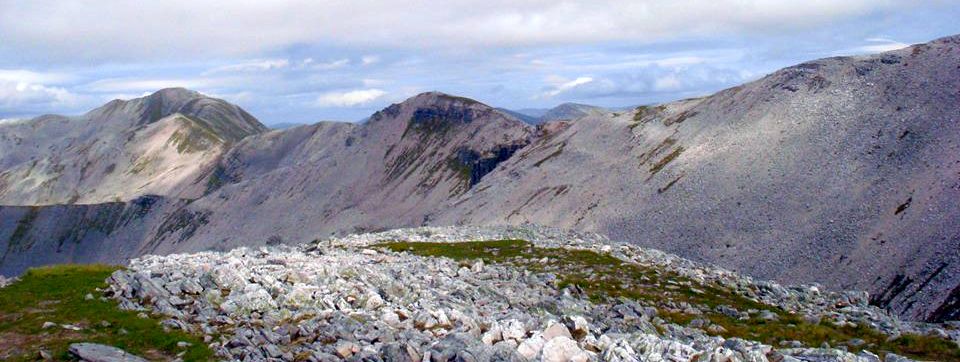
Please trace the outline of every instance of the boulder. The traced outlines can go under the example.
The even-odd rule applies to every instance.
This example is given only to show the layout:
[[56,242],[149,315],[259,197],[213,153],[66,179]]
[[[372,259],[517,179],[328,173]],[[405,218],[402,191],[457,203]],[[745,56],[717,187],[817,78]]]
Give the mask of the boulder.
[[88,362],[147,362],[146,359],[136,356],[114,347],[100,344],[88,343],[74,343],[69,346],[69,352],[80,360]]
[[544,345],[542,351],[542,357],[541,361],[546,362],[585,362],[590,360],[590,354],[580,349],[576,341],[566,336],[558,336],[547,341]]
[[555,322],[551,322],[549,326],[542,332],[543,340],[548,341],[558,337],[564,337],[572,339],[572,336],[567,327],[560,323]]
[[535,359],[539,355],[543,348],[546,342],[543,336],[536,332],[533,336],[521,342],[517,348],[517,352],[523,357],[529,360]]

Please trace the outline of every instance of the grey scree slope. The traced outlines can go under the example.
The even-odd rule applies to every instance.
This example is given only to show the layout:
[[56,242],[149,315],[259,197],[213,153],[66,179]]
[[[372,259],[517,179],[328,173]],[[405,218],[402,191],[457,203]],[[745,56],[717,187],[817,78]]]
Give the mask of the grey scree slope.
[[[120,129],[147,140],[163,155],[148,176],[129,175],[148,151],[129,151],[131,160],[112,168],[101,157],[61,167],[89,184],[110,183],[123,168],[122,187],[93,191],[65,177],[47,177],[62,168],[47,165],[79,138],[69,137],[31,148],[17,145],[40,143],[42,132],[13,132],[0,123],[3,156],[0,160],[0,201],[11,206],[0,207],[0,273],[17,274],[29,266],[58,262],[117,262],[143,254],[206,250],[278,242],[299,243],[336,234],[417,225],[493,225],[534,223],[605,234],[615,239],[661,249],[759,277],[790,283],[819,282],[831,288],[869,290],[874,302],[907,319],[950,320],[960,314],[960,205],[960,124],[960,35],[873,56],[827,58],[783,69],[759,80],[709,96],[617,113],[603,113],[534,127],[474,100],[428,92],[380,111],[364,124],[324,123],[268,132],[238,107],[222,104],[218,112],[171,112],[168,106],[154,112],[116,112],[119,128],[75,127],[68,131],[105,137]],[[198,127],[174,128],[151,138],[148,128],[179,113]],[[217,103],[193,92],[165,90],[148,97]],[[175,131],[196,128],[206,141],[183,144]],[[49,118],[67,124],[63,117],[44,116],[12,127],[40,127]],[[19,187],[19,180],[52,180],[50,187]],[[102,142],[125,146],[129,137],[112,136]],[[184,172],[181,163],[196,166]]]

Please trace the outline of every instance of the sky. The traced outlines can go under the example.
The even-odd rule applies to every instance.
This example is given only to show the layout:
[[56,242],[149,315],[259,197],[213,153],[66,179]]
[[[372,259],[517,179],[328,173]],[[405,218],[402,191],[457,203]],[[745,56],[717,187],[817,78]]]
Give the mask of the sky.
[[379,109],[425,91],[440,91],[511,109],[548,108],[567,101],[610,107],[634,106],[705,95],[758,78],[782,67],[822,57],[877,53],[960,33],[960,0],[942,1],[844,0],[840,1],[686,0],[661,1],[463,0],[429,1],[361,0],[262,1],[258,0],[206,1],[92,1],[0,0],[0,119],[30,117],[47,113],[78,115],[111,100],[136,98],[166,87],[185,87],[241,105],[267,125],[316,122],[323,120],[360,121]]

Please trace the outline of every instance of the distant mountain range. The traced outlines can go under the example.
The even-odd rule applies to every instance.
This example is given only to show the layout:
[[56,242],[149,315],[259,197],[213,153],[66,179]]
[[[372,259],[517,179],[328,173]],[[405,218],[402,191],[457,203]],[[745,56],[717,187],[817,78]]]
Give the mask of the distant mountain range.
[[502,108],[496,108],[505,113],[529,124],[536,125],[550,121],[569,120],[573,120],[588,116],[599,115],[611,112],[610,110],[600,107],[590,105],[573,103],[563,103],[553,108],[545,109],[531,109],[510,110]]
[[0,273],[11,276],[35,265],[68,262],[118,262],[142,254],[228,249],[236,246],[302,242],[351,232],[424,225],[492,225],[533,223],[606,234],[612,238],[657,248],[765,278],[792,283],[817,282],[831,288],[868,290],[874,303],[909,319],[943,321],[960,317],[960,169],[960,35],[877,55],[821,59],[782,69],[756,81],[703,97],[615,112],[571,103],[546,111],[506,111],[461,97],[431,91],[378,111],[362,124],[332,122],[270,130],[237,106],[184,89],[165,89],[144,98],[111,102],[80,117],[44,116],[30,120],[0,123],[0,205],[0,267]]
[[295,127],[299,126],[308,125],[304,123],[284,122],[279,122],[281,123],[277,123],[269,125],[268,127],[273,130],[281,130]]

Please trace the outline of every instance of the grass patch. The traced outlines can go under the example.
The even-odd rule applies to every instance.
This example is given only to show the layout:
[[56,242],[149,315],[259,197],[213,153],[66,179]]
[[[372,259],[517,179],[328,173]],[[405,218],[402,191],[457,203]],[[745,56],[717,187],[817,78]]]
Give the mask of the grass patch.
[[677,140],[671,136],[666,138],[662,141],[656,146],[652,149],[646,152],[642,153],[639,157],[640,165],[644,165],[654,157],[660,155],[664,151],[668,149],[672,146],[677,143]]
[[[0,360],[11,361],[36,361],[39,349],[50,351],[56,360],[69,360],[68,348],[70,343],[89,342],[110,345],[151,360],[172,360],[182,351],[184,361],[205,361],[213,359],[213,354],[199,338],[181,331],[166,332],[157,319],[139,318],[137,312],[119,310],[114,300],[102,301],[96,289],[106,287],[105,279],[120,267],[103,265],[63,265],[30,269],[18,282],[0,290]],[[61,328],[63,324],[78,326],[83,329],[76,331]],[[49,321],[59,325],[43,330],[43,324]],[[184,348],[176,347],[179,341],[191,343],[190,347]],[[91,293],[95,298],[89,301],[84,297]]]
[[173,144],[177,149],[179,154],[199,152],[207,150],[212,146],[227,143],[209,126],[200,121],[184,115],[178,115],[176,120],[182,124],[185,128],[176,130],[167,141],[167,144]]
[[653,165],[651,166],[650,170],[650,178],[651,178],[664,168],[668,164],[679,156],[684,150],[683,146],[678,146],[677,148]]
[[566,142],[560,144],[558,148],[553,152],[542,159],[534,163],[533,167],[538,167],[538,168],[545,162],[561,154],[566,146]]
[[[855,352],[865,349],[881,354],[891,352],[920,359],[941,360],[960,360],[960,350],[950,341],[929,336],[907,335],[888,341],[886,335],[864,326],[850,327],[839,327],[827,322],[811,323],[798,316],[777,308],[748,299],[718,284],[696,282],[678,274],[623,261],[609,254],[585,250],[537,247],[525,240],[498,240],[488,241],[448,243],[412,242],[386,242],[374,246],[398,252],[408,252],[422,256],[445,257],[466,263],[475,259],[482,259],[486,263],[497,263],[511,265],[533,271],[554,273],[559,279],[558,288],[575,285],[583,289],[592,301],[600,303],[623,298],[633,299],[645,305],[657,308],[660,316],[673,323],[684,325],[699,317],[726,330],[712,333],[728,337],[737,337],[760,341],[777,347],[780,341],[797,340],[810,347],[819,347],[824,341],[834,346],[842,345],[857,337],[866,343],[859,346],[848,346],[849,350]],[[756,311],[743,320],[717,311],[719,306],[729,306],[741,311]],[[688,303],[705,312],[699,315],[688,314],[673,307],[682,302]],[[763,309],[777,315],[777,320],[764,320],[758,316]]]

